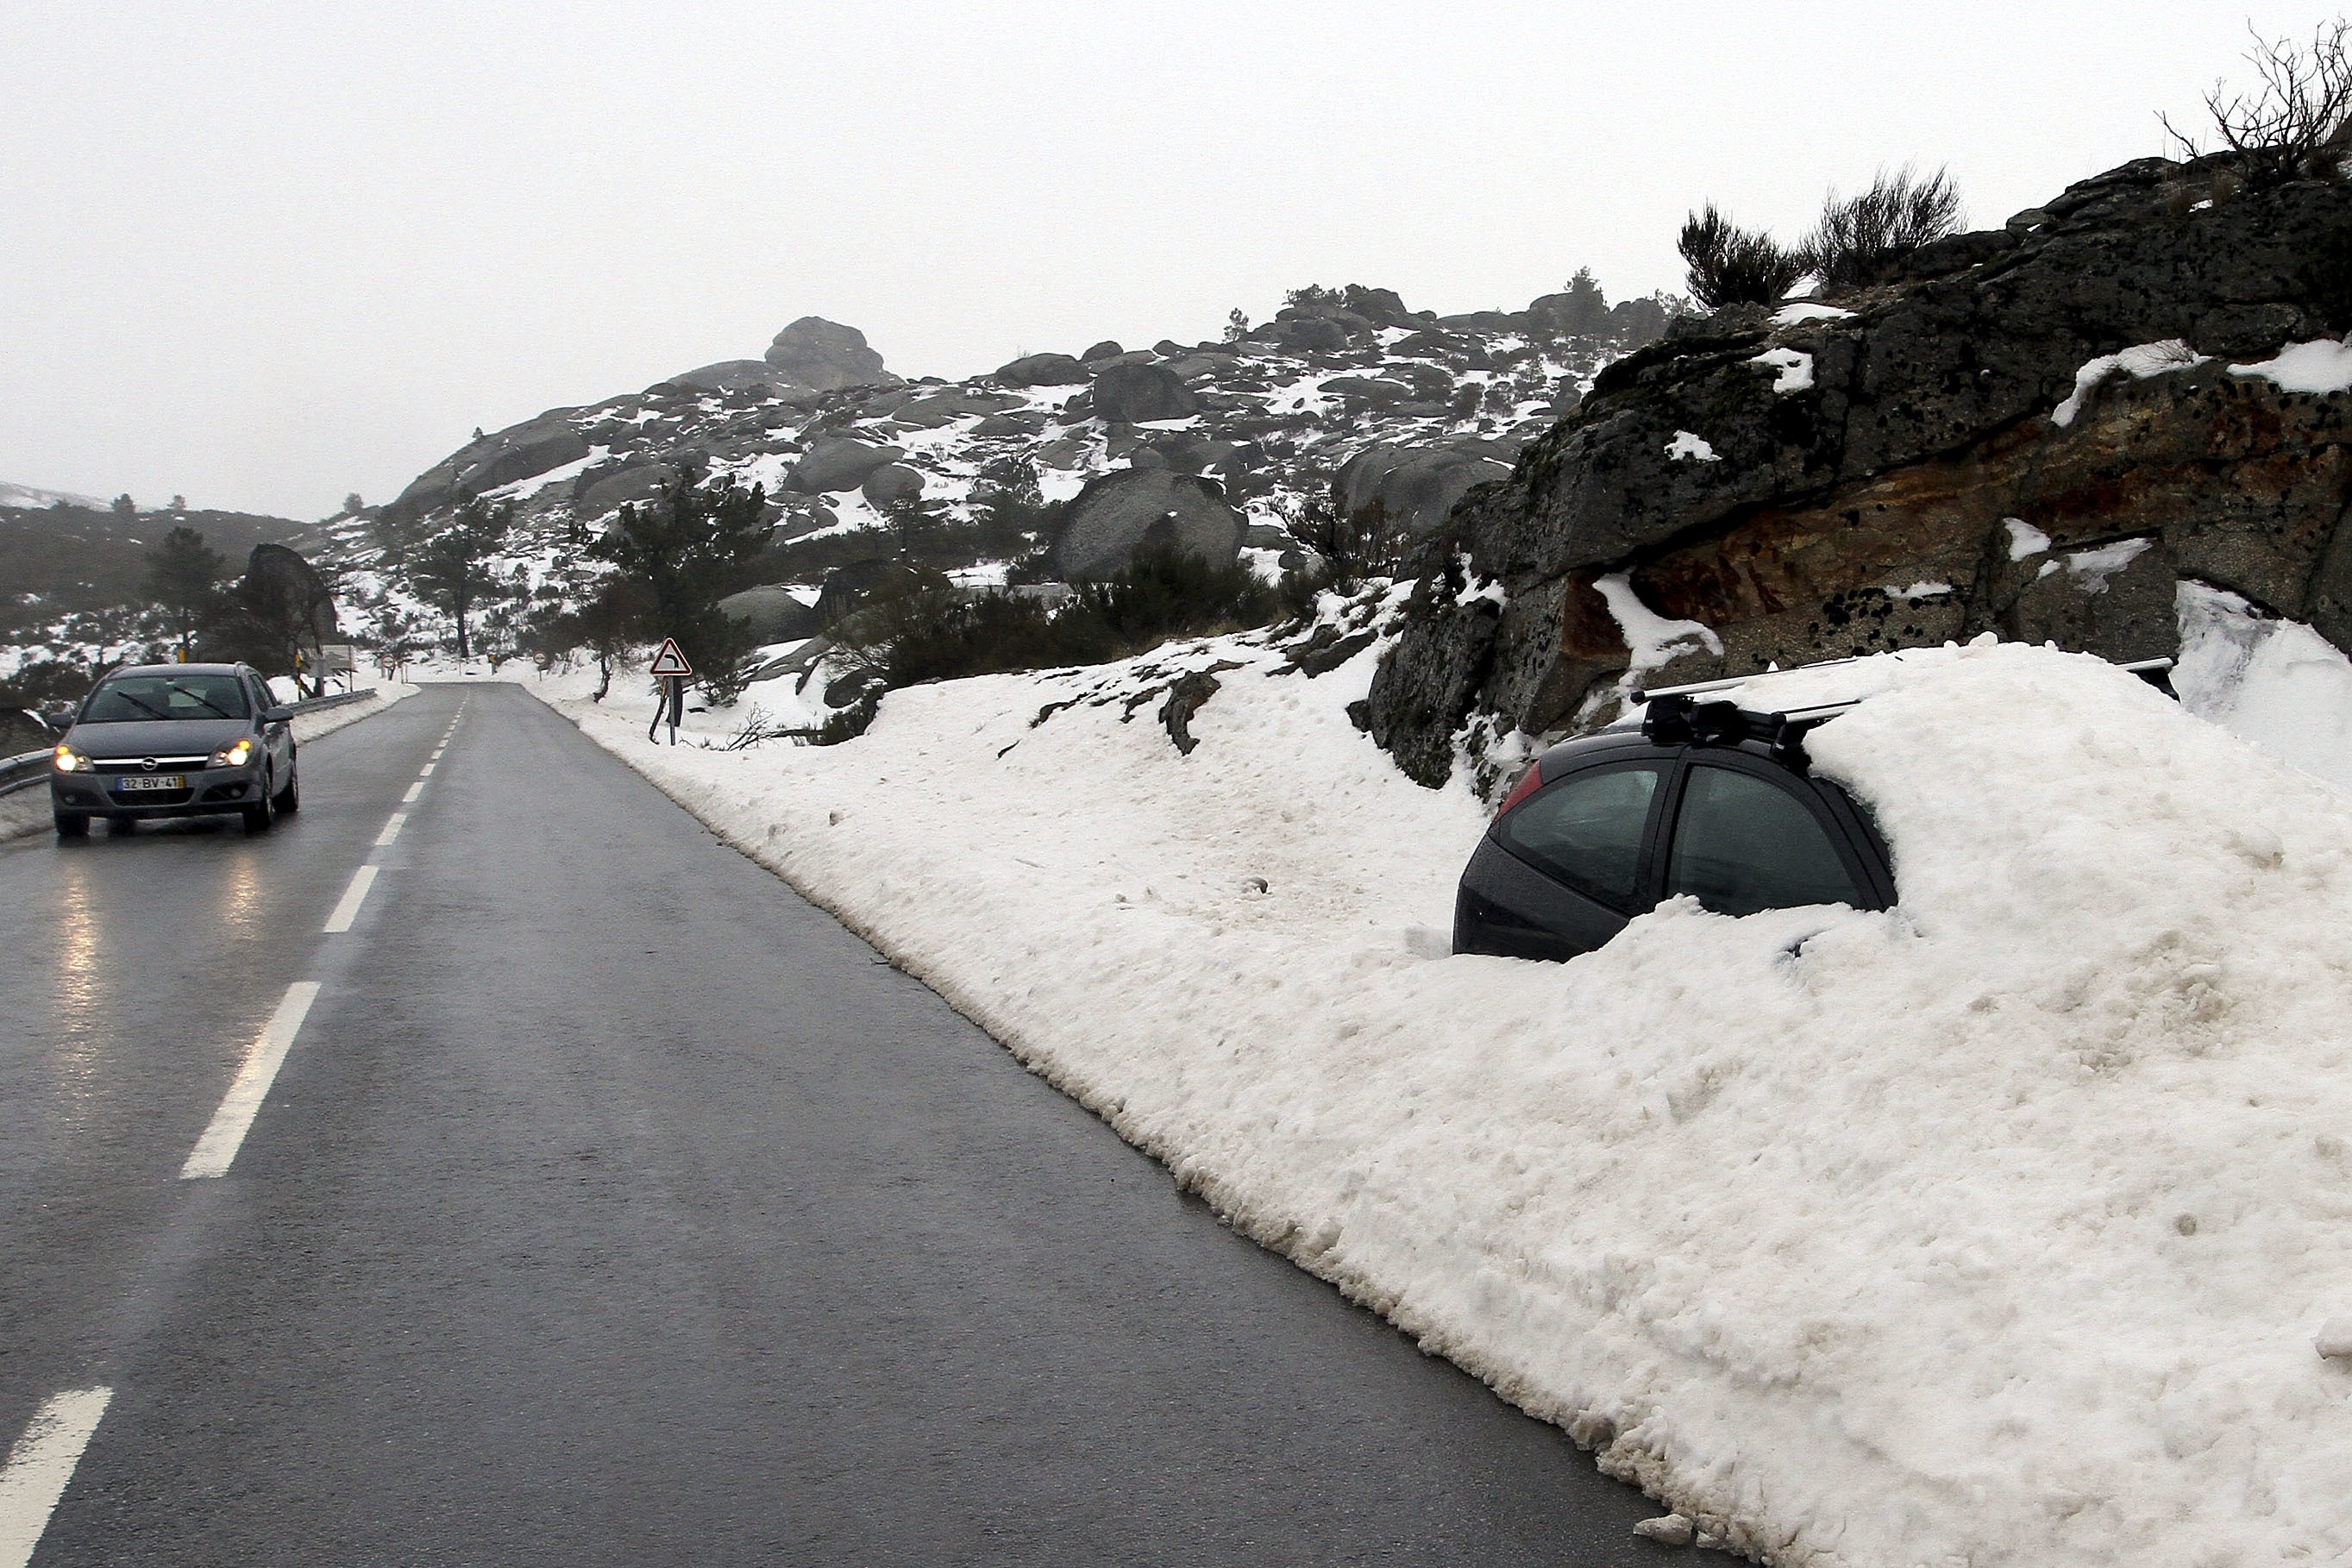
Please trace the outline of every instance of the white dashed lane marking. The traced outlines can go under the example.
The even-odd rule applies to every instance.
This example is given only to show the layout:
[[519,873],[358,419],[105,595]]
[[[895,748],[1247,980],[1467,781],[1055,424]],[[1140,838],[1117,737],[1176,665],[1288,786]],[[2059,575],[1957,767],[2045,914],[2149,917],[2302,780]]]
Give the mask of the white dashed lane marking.
[[395,812],[391,816],[374,842],[374,846],[380,847],[393,844],[397,838],[405,820],[405,812]]
[[404,804],[413,804],[420,797],[425,785],[420,782],[411,785],[404,797]]
[[324,933],[332,934],[350,931],[379,870],[374,865],[365,865],[356,870],[345,891],[334,908],[323,928]]
[[60,1392],[41,1406],[10,1450],[4,1468],[0,1468],[0,1568],[26,1568],[112,1395],[110,1387],[98,1387]]
[[244,1063],[211,1121],[185,1162],[180,1173],[181,1180],[222,1176],[229,1169],[321,985],[314,981],[292,983],[281,1002],[247,1052]]

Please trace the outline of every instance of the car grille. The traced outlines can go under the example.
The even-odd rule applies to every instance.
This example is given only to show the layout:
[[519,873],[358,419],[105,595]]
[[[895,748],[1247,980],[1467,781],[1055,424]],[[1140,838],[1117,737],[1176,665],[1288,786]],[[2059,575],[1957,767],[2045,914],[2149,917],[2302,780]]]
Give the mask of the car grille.
[[152,769],[146,766],[146,758],[91,758],[91,771],[100,773],[120,773],[151,772],[168,773],[203,770],[209,760],[209,753],[189,756],[156,756]]

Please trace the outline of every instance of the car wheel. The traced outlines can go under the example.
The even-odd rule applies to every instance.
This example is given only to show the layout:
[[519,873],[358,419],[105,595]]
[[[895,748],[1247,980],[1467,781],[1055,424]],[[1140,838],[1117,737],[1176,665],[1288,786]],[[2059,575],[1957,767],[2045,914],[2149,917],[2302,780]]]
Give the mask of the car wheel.
[[89,817],[85,814],[58,811],[53,814],[56,835],[61,838],[79,838],[88,837]]
[[258,804],[240,808],[245,830],[248,836],[267,833],[274,826],[277,816],[277,806],[271,781],[265,778],[264,789]]
[[299,810],[299,765],[289,770],[289,777],[284,789],[279,793],[275,801],[276,809],[281,815],[292,815]]

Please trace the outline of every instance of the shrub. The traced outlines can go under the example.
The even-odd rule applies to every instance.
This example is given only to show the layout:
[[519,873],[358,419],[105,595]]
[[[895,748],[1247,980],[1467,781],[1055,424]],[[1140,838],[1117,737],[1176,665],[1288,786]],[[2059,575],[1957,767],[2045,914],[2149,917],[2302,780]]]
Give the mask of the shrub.
[[1784,298],[1808,269],[1803,257],[1782,247],[1763,232],[1742,230],[1710,204],[1689,216],[1680,235],[1678,248],[1688,268],[1688,285],[1693,297],[1711,310],[1739,304],[1776,304]]
[[1001,593],[967,593],[933,568],[904,565],[869,593],[835,629],[835,643],[855,665],[877,673],[892,689],[929,680],[1104,661],[1144,651],[1172,637],[1222,633],[1265,622],[1277,606],[1276,594],[1240,563],[1216,564],[1165,541],[1140,547],[1129,565],[1108,579],[1077,584],[1070,600],[1055,610],[1033,598]]
[[1829,289],[1856,289],[1882,280],[1893,262],[1958,230],[1961,207],[1958,193],[1945,168],[1919,180],[1907,167],[1892,174],[1881,173],[1865,193],[1843,200],[1832,194],[1815,230],[1798,252],[1803,266]]
[[[2308,49],[2253,33],[2254,46],[2244,58],[2253,66],[2259,87],[2252,92],[2227,96],[2220,83],[2202,100],[2225,151],[2236,154],[2240,173],[2248,185],[2261,190],[2303,175],[2336,178],[2352,129],[2352,23],[2339,19],[2318,26]],[[2159,121],[2191,160],[2201,155],[2198,142],[2159,114]]]
[[1321,563],[1317,586],[1352,586],[1365,576],[1391,574],[1406,542],[1402,529],[1392,520],[1385,504],[1378,500],[1351,513],[1344,512],[1328,496],[1313,495],[1277,509],[1286,532],[1301,550],[1311,552]]

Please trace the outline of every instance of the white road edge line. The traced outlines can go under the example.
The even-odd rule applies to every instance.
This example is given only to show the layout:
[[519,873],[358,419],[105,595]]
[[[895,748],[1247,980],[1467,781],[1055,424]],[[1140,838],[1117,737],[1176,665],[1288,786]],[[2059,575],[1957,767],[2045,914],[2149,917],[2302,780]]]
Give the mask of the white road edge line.
[[404,795],[403,804],[413,804],[420,797],[424,788],[423,783],[419,782],[412,784]]
[[26,1568],[110,1400],[113,1389],[104,1386],[59,1392],[42,1405],[8,1453],[5,1468],[0,1469],[0,1568]]
[[331,913],[322,931],[328,934],[342,933],[350,931],[379,870],[375,865],[363,865],[355,871],[345,891]]
[[395,841],[404,823],[406,813],[395,812],[389,818],[386,825],[374,841],[374,847],[387,847]]
[[179,1173],[182,1180],[219,1177],[228,1171],[306,1016],[320,989],[320,982],[297,982],[289,986],[286,995],[248,1051],[236,1078]]

